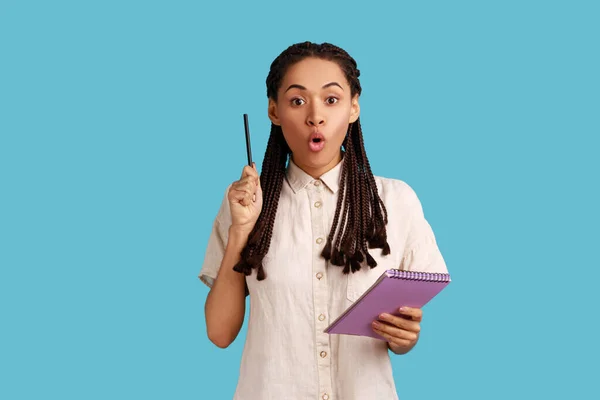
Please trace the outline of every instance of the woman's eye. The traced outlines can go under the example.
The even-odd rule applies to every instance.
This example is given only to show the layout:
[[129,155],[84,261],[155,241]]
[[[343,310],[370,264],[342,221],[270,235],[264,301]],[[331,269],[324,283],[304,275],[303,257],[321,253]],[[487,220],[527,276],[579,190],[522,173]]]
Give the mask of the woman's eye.
[[329,104],[333,104],[337,103],[338,99],[334,97],[331,97],[327,98],[326,102]]
[[300,105],[304,104],[304,100],[299,98],[296,98],[292,100],[292,104],[296,106],[300,106]]

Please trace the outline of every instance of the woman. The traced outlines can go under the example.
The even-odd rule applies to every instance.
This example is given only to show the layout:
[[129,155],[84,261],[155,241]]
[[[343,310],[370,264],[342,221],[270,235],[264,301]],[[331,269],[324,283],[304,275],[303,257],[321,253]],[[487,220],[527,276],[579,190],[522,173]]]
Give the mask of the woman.
[[210,288],[205,307],[208,337],[219,347],[227,347],[238,335],[245,316],[245,295],[250,295],[250,317],[235,399],[315,399],[330,400],[397,399],[388,349],[397,354],[406,354],[418,341],[422,313],[421,309],[403,308],[403,317],[383,315],[372,327],[384,340],[346,335],[327,335],[323,330],[362,294],[388,268],[434,272],[448,272],[415,192],[403,181],[373,175],[365,152],[359,118],[360,74],[354,59],[339,47],[325,43],[320,45],[307,42],[290,46],[274,60],[267,78],[268,114],[272,124],[260,179],[255,167],[245,166],[240,179],[230,185],[214,223],[200,277]]

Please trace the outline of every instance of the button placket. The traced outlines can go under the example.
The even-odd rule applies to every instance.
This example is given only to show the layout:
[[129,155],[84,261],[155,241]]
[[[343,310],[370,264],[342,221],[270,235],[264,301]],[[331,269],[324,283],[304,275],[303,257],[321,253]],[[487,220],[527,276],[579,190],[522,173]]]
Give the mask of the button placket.
[[323,202],[324,202],[321,181],[315,180],[312,185],[307,186],[308,195],[310,204],[311,216],[311,223],[313,238],[313,276],[315,276],[313,287],[313,298],[315,321],[316,357],[319,380],[319,391],[323,400],[331,399],[331,374],[329,340],[329,335],[324,332],[328,324],[328,285],[326,273],[326,267],[327,263],[321,255],[326,237],[325,226],[325,221]]

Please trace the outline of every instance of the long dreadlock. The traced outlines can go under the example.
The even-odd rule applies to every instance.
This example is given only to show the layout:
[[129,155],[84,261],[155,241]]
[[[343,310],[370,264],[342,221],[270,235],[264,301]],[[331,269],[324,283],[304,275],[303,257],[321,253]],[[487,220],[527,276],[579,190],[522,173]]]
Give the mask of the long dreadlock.
[[[321,255],[333,265],[343,267],[343,274],[353,273],[361,269],[361,263],[366,260],[367,266],[374,268],[377,264],[367,249],[381,248],[383,256],[390,253],[386,229],[388,221],[387,210],[378,193],[376,185],[364,147],[361,125],[358,118],[357,121],[349,125],[346,137],[343,142],[344,154],[338,199],[332,227]],[[291,152],[285,140],[280,126],[272,124],[270,135],[264,157],[260,180],[263,191],[263,208],[242,252],[240,261],[233,267],[235,271],[249,275],[256,268],[258,281],[266,278],[262,262],[270,247],[275,219],[288,161]],[[359,80],[360,72],[355,61],[346,51],[329,43],[317,44],[306,42],[290,46],[273,61],[266,81],[268,98],[275,100],[284,76],[290,66],[308,57],[315,57],[336,62],[344,73],[350,85],[352,97],[362,91]]]

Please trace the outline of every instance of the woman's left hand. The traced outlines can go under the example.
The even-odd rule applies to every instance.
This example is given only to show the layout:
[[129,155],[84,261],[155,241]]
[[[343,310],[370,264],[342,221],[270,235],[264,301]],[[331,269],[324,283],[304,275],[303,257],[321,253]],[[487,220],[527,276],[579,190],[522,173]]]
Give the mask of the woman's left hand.
[[399,309],[401,316],[396,316],[385,313],[380,315],[378,320],[374,321],[372,325],[373,331],[383,337],[388,343],[389,348],[396,354],[404,354],[411,350],[418,341],[420,329],[420,323],[422,320],[422,310],[418,308],[403,307]]

